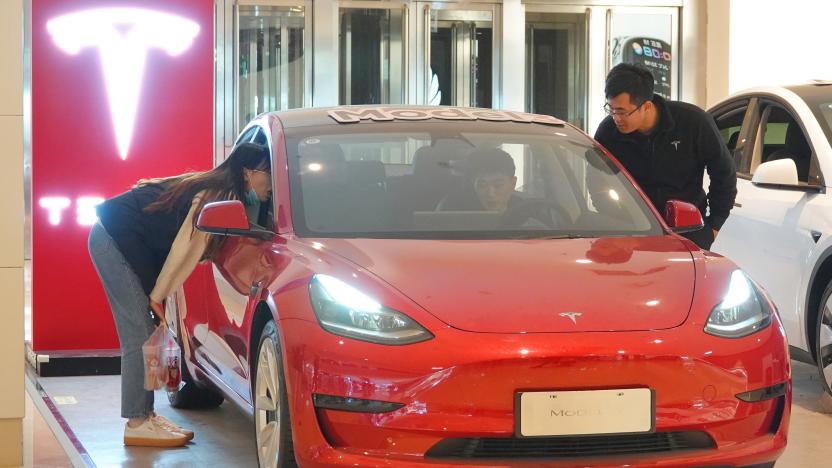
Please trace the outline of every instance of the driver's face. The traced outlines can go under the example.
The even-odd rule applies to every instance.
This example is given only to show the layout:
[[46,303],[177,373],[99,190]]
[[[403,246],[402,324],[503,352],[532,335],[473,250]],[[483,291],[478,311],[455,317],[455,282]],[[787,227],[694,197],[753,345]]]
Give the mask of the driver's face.
[[517,178],[503,174],[480,174],[475,178],[474,187],[478,198],[484,208],[491,211],[504,212],[508,208],[508,204],[516,185]]

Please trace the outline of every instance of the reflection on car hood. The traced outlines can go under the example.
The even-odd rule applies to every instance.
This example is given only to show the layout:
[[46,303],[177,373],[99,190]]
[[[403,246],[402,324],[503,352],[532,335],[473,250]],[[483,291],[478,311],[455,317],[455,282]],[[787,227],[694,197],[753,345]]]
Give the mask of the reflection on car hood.
[[658,237],[536,240],[401,240],[379,239],[318,239],[326,248],[372,272],[452,327],[470,331],[502,333],[648,330],[674,327],[684,322],[690,309],[694,287],[694,268],[691,255],[682,242],[671,236]]

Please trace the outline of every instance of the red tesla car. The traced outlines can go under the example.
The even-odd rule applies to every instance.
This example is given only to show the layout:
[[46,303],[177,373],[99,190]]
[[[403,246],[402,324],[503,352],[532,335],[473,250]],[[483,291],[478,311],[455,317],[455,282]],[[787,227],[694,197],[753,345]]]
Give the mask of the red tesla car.
[[671,200],[662,215],[655,211],[619,164],[582,131],[551,117],[503,111],[438,107],[346,107],[266,113],[248,125],[237,141],[264,144],[272,153],[273,200],[257,220],[250,220],[241,201],[209,203],[200,214],[197,228],[227,238],[214,260],[203,262],[168,304],[184,353],[186,386],[168,396],[175,407],[211,406],[230,399],[253,417],[260,466],[642,466],[772,466],[786,446],[791,399],[790,367],[783,327],[767,294],[726,258],[702,250],[676,233],[702,228],[702,217],[693,205]]

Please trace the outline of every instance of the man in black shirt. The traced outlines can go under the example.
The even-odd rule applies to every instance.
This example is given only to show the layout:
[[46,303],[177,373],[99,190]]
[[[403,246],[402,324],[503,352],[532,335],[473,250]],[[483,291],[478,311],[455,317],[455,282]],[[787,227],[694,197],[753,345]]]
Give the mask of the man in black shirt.
[[[689,202],[697,206],[705,219],[705,229],[685,235],[705,250],[709,248],[733,206],[736,195],[736,176],[733,161],[719,134],[713,119],[701,109],[688,103],[666,100],[654,93],[654,76],[645,67],[629,64],[619,64],[608,73],[605,89],[607,118],[601,123],[594,138],[610,151],[632,175],[660,213],[664,213],[666,202],[673,199]],[[703,189],[703,176],[706,168],[711,179],[707,196]]]

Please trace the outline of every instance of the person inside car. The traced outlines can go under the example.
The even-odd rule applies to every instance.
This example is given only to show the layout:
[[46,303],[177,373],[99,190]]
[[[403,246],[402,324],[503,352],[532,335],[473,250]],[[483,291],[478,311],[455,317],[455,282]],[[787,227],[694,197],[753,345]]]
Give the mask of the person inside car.
[[501,226],[508,228],[542,228],[553,227],[554,221],[552,211],[530,200],[525,200],[516,192],[517,181],[515,164],[510,154],[498,148],[479,148],[470,153],[460,165],[467,181],[463,188],[444,198],[436,209],[443,211],[467,211],[476,210],[496,212],[501,215]]

